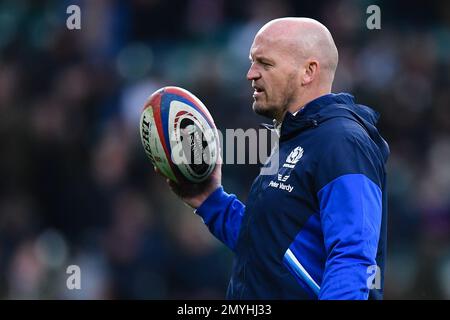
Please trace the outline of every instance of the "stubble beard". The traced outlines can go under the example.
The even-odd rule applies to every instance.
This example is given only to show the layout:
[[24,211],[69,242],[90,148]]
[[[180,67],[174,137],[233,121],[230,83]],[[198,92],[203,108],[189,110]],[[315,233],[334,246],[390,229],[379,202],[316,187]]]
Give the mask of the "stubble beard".
[[[289,78],[285,93],[283,94],[284,98],[282,102],[274,104],[269,104],[265,105],[255,100],[253,102],[252,108],[256,114],[263,116],[267,118],[272,119],[282,120],[293,98],[294,94],[294,79],[295,75],[293,73]],[[266,100],[267,98],[266,93],[264,93]]]

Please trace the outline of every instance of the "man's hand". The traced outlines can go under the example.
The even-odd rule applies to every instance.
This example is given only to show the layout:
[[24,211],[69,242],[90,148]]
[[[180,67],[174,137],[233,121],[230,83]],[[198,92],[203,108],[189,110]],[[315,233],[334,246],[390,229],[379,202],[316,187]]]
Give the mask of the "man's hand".
[[[206,181],[199,183],[193,184],[195,183],[184,182],[176,183],[167,178],[166,181],[169,185],[172,191],[178,196],[187,204],[191,207],[195,209],[199,207],[209,196],[212,193],[219,187],[221,186],[221,172],[222,160],[220,157],[213,171]],[[154,166],[155,172],[156,172],[162,175],[160,171]]]

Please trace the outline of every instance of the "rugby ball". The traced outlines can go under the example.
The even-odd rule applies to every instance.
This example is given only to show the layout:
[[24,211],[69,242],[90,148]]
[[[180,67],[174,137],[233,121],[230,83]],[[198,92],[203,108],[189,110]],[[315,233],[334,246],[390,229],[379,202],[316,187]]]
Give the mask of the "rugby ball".
[[140,120],[140,138],[146,154],[163,175],[175,182],[179,183],[186,180],[193,183],[199,183],[207,179],[214,170],[218,158],[219,144],[217,130],[212,117],[206,107],[198,98],[188,91],[182,88],[172,86],[168,86],[155,91],[146,102],[143,108]]

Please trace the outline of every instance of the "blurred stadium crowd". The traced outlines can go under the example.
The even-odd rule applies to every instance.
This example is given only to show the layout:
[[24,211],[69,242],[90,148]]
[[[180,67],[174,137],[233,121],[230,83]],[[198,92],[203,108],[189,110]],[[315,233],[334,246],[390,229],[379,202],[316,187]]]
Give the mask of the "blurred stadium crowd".
[[[140,145],[138,121],[144,101],[154,90],[166,85],[182,86],[199,96],[210,110],[219,128],[257,128],[260,122],[271,122],[254,114],[251,108],[251,88],[245,77],[249,65],[248,51],[256,31],[270,19],[285,16],[306,16],[318,19],[331,30],[341,55],[334,90],[353,93],[359,103],[366,104],[381,112],[380,129],[390,144],[392,154],[388,165],[389,205],[389,247],[385,289],[385,299],[450,299],[450,2],[386,1],[227,1],[223,0],[41,1],[11,1],[0,1],[0,299],[131,299],[224,298],[232,262],[232,253],[211,236],[199,218],[170,192],[163,179],[155,174]],[[258,172],[258,166],[224,165],[224,182],[225,189],[245,201],[252,181]],[[382,30],[366,29],[366,7],[376,3],[381,7]],[[81,9],[81,30],[68,31],[66,27],[66,7],[77,3]],[[81,267],[81,290],[68,290],[66,268],[73,263]]]

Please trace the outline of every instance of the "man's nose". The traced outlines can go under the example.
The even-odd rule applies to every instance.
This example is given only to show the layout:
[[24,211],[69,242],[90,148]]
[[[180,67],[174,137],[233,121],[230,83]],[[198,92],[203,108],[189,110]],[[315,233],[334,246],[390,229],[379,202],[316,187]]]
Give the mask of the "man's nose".
[[258,79],[262,76],[261,75],[257,69],[256,71],[256,69],[253,64],[252,64],[247,73],[247,79],[250,81]]

